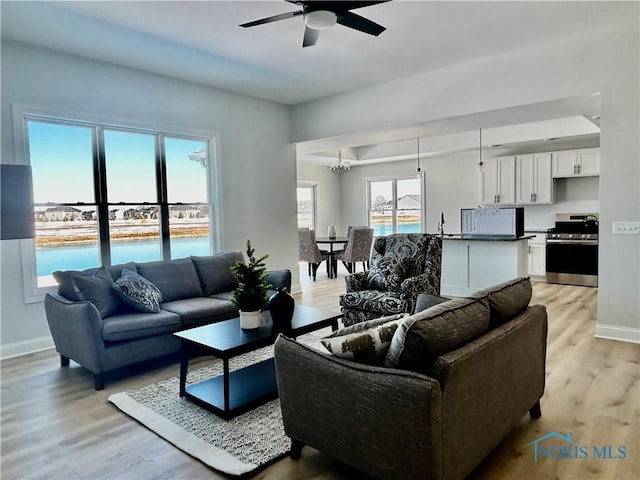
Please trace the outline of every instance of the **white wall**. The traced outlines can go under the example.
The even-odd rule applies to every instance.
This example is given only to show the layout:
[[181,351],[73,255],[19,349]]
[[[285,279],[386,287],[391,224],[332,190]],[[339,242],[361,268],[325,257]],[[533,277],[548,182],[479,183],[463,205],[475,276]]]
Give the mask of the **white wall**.
[[600,250],[597,334],[640,342],[640,238],[635,236],[612,236],[612,222],[620,220],[640,220],[640,146],[638,141],[640,96],[638,4],[629,4],[631,24],[623,28],[588,33],[581,37],[485,58],[295,106],[292,111],[294,142],[410,125],[415,123],[601,92],[601,174],[599,182],[600,196]]
[[[290,142],[290,120],[288,108],[278,104],[104,63],[84,59],[9,41],[2,40],[1,150],[3,163],[15,163],[11,111],[11,104],[18,103],[121,119],[142,124],[148,123],[214,131],[220,134],[220,172],[221,250],[244,250],[246,240],[250,238],[258,253],[269,253],[268,268],[290,268],[294,276],[293,283],[298,284],[296,209],[296,171],[295,148]],[[19,240],[10,240],[1,243],[1,343],[3,356],[22,352],[44,343],[50,337],[42,303],[25,304],[23,298]]]

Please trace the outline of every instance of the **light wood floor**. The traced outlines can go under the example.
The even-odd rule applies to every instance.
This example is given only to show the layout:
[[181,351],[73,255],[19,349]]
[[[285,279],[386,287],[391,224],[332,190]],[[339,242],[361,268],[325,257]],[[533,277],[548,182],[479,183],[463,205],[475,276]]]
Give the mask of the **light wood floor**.
[[[549,315],[549,325],[546,390],[542,402],[542,418],[535,421],[526,416],[520,423],[470,476],[475,479],[640,479],[640,345],[593,338],[596,307],[596,289],[535,283],[533,303],[546,304]],[[220,479],[224,477],[183,453],[123,414],[106,401],[110,394],[148,384],[178,374],[178,364],[170,363],[146,367],[122,377],[108,377],[105,391],[94,391],[92,375],[72,362],[70,368],[60,368],[58,357],[52,350],[5,361],[1,364],[1,479],[136,479]],[[328,480],[363,478],[358,472],[309,448],[304,448],[301,460],[282,459],[254,475],[254,479],[305,479]],[[627,459],[533,459],[533,449],[526,444],[552,431],[565,435],[570,432],[576,445],[626,447]],[[337,309],[337,296],[344,291],[343,269],[337,279],[330,280],[319,270],[317,282],[309,283],[304,266],[301,271],[304,292],[297,295],[297,303]]]

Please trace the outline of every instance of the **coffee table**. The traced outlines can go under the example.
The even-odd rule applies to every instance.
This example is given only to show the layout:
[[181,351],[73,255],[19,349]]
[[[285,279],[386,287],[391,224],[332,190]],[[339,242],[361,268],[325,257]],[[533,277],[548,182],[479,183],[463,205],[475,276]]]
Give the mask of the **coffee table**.
[[[274,358],[270,358],[235,371],[229,371],[229,359],[256,350],[274,343],[278,332],[274,331],[269,312],[265,312],[266,321],[261,324],[260,328],[252,330],[244,330],[240,328],[240,319],[236,318],[216,323],[188,329],[174,334],[181,341],[180,394],[200,405],[213,411],[225,419],[229,419],[278,397]],[[287,336],[294,338],[300,335],[330,326],[335,332],[342,314],[309,306],[296,305],[293,316],[291,329],[286,332]],[[223,374],[196,384],[185,386],[189,362],[192,357],[204,354],[214,356],[223,360]]]

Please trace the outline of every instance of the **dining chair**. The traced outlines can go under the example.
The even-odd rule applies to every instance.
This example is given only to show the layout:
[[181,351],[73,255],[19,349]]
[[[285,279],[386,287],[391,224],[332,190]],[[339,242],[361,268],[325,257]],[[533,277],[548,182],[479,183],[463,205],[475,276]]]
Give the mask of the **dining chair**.
[[338,252],[335,256],[336,268],[337,266],[337,261],[341,261],[349,273],[355,272],[357,262],[362,262],[364,272],[369,268],[369,262],[371,254],[371,247],[373,239],[373,229],[365,226],[363,227],[348,227],[348,242],[343,252]]
[[[327,251],[321,250],[318,248],[315,235],[315,231],[310,229],[300,228],[299,231],[299,261],[308,262],[308,272],[309,276],[313,276],[313,281],[316,281],[316,276],[317,270],[321,263],[326,260],[329,261],[329,255]],[[328,263],[326,268],[329,268]]]

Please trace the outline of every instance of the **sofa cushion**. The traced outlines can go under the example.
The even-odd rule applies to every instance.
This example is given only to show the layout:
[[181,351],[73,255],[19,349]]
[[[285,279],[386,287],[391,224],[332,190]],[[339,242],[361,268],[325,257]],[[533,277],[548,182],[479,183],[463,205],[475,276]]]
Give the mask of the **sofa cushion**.
[[119,299],[112,288],[113,280],[107,269],[101,267],[90,275],[73,275],[71,278],[76,289],[76,293],[80,300],[88,301],[94,304],[103,318],[110,316],[118,312],[122,305]]
[[368,283],[370,288],[383,291],[391,290],[392,291],[399,291],[403,280],[406,278],[410,264],[409,258],[397,257],[393,255],[388,255],[378,259],[377,261],[373,262],[367,276]]
[[199,297],[190,299],[178,300],[161,304],[162,309],[178,314],[181,318],[184,327],[190,327],[212,323],[222,320],[238,317],[238,312],[229,301],[208,297]]
[[[99,268],[91,268],[81,271],[76,270],[58,271],[54,271],[52,275],[58,284],[58,294],[72,301],[80,301],[81,299],[78,295],[75,289],[72,277],[75,276],[92,276]],[[131,262],[129,263],[106,267],[107,270],[113,279],[117,279],[120,275],[123,268],[127,268],[135,270],[135,263]]]
[[137,270],[135,262],[129,262],[122,264],[118,264],[106,267],[110,274],[113,280],[118,279],[121,275],[123,270],[126,269],[131,270],[137,273]]
[[399,325],[408,314],[398,314],[379,318],[360,323],[341,329],[322,339],[321,342],[327,350],[335,356],[365,363],[381,363],[386,354],[394,334]]
[[489,323],[489,308],[486,300],[461,298],[447,301],[415,314],[405,319],[398,328],[394,335],[384,363],[388,367],[402,368],[422,372],[428,372],[431,368],[436,357],[456,349],[485,333]]
[[160,312],[160,304],[162,301],[162,296],[158,288],[152,282],[138,274],[132,270],[124,269],[120,277],[112,285],[114,291],[123,302],[137,310],[148,313],[156,313]]
[[470,298],[487,299],[490,310],[490,321],[489,328],[491,329],[510,320],[520,313],[524,311],[530,303],[532,295],[532,287],[529,277],[521,277],[495,285],[477,292]]
[[196,269],[204,295],[209,296],[217,293],[235,290],[238,284],[230,269],[234,265],[237,260],[244,262],[244,257],[242,252],[225,252],[212,256],[190,256]]
[[137,264],[138,273],[153,283],[160,291],[165,302],[202,296],[203,294],[198,275],[195,266],[190,258],[185,258],[168,261],[161,261],[142,263]]
[[128,313],[110,317],[103,320],[102,327],[102,337],[105,342],[121,341],[147,337],[177,331],[181,326],[181,321],[179,316],[173,312],[161,311],[157,313],[142,313],[138,312]]

